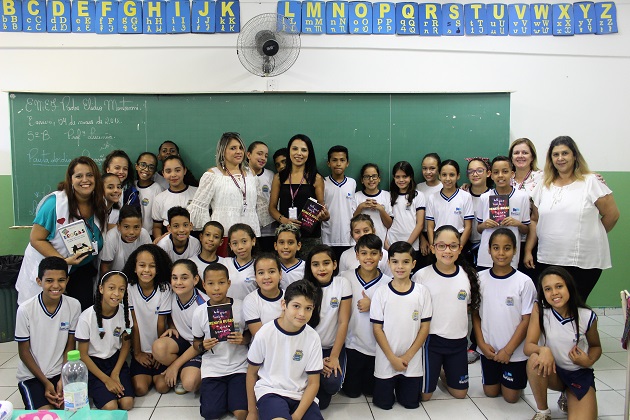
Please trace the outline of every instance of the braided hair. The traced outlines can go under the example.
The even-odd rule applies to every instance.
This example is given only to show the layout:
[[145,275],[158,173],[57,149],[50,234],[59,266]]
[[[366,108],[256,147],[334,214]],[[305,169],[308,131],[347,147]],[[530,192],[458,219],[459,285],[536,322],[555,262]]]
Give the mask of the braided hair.
[[99,283],[99,287],[96,288],[94,303],[94,311],[96,315],[100,339],[104,338],[105,332],[103,326],[102,303],[103,295],[100,289],[109,279],[115,276],[121,276],[125,281],[125,292],[123,296],[123,303],[125,324],[125,328],[129,330],[130,326],[129,310],[127,286],[130,283],[127,277],[122,271],[110,271],[101,277]]

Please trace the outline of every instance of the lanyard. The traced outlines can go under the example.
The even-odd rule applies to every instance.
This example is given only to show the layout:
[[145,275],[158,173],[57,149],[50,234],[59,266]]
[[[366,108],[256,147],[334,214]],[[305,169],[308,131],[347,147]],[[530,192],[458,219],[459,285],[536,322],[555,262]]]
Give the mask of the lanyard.
[[245,175],[241,169],[241,175],[243,180],[244,188],[241,188],[239,184],[235,178],[227,168],[226,166],[225,170],[231,178],[234,183],[242,194],[243,198],[243,211],[245,211],[247,207],[247,194],[246,179]]
[[295,192],[295,194],[292,188],[292,178],[291,180],[292,175],[290,173],[289,178],[289,186],[291,198],[291,207],[294,207],[294,201],[297,195],[302,184],[305,180],[304,174]]
[[[90,233],[91,237],[93,242],[96,242],[96,237],[91,225],[88,220],[88,219],[83,218],[83,216],[81,216],[80,212],[77,208],[77,211],[79,215],[83,220],[86,226],[86,227]],[[111,210],[110,208],[110,212],[111,214]],[[93,226],[96,227],[96,225]]]
[[515,178],[514,179],[514,183],[516,187],[517,185],[517,189],[522,190],[520,189],[524,189],[524,185],[526,181],[530,176],[532,172],[531,168],[530,170],[526,176],[520,184],[517,182]]

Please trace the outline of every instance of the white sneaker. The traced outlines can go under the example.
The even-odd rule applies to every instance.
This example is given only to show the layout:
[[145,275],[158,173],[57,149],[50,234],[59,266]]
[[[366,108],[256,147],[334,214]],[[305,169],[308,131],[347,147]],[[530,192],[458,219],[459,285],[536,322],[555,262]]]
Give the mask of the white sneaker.
[[537,412],[533,418],[531,419],[534,420],[552,420],[552,418],[550,414],[546,413]]
[[568,411],[568,405],[567,398],[565,392],[561,392],[559,398],[557,402],[559,410],[563,412],[563,413],[567,413]]
[[182,383],[181,380],[178,380],[174,388],[175,393],[179,395],[183,395],[187,393],[188,391],[184,388]]

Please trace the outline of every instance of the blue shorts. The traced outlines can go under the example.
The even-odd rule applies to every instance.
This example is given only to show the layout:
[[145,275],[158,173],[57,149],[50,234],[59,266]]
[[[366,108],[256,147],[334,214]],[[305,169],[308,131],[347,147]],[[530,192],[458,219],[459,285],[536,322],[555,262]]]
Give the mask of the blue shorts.
[[[26,410],[36,410],[44,406],[51,405],[45,396],[45,386],[36,378],[32,378],[18,383],[18,387]],[[48,378],[50,382],[54,385],[56,389],[58,383],[61,378],[61,375],[57,375],[51,378]]]
[[403,375],[397,375],[391,378],[385,379],[376,378],[374,388],[373,401],[374,405],[382,409],[387,410],[392,409],[394,404],[395,400],[404,407],[410,409],[414,409],[419,407],[420,396],[420,392],[422,381],[422,377],[407,377]]
[[580,400],[586,395],[591,386],[595,390],[594,373],[593,369],[588,368],[584,368],[574,371],[566,370],[556,366],[556,372],[560,380],[566,387],[571,392]]
[[159,375],[165,371],[167,367],[161,364],[158,368],[149,368],[142,365],[132,356],[130,366],[130,372],[132,377],[139,375],[148,375],[152,377]]
[[248,407],[246,384],[246,373],[237,373],[221,377],[207,377],[202,379],[200,390],[200,415],[206,419],[217,419],[229,412],[232,413],[239,410],[243,410],[247,411]]
[[346,375],[344,379],[342,390],[349,398],[358,398],[362,393],[367,396],[372,396],[373,394],[375,377],[374,379],[375,356],[370,356],[362,353],[356,350],[347,348],[346,351],[347,364],[346,369]]
[[[300,401],[286,397],[271,393],[272,394],[266,394],[257,401],[258,415],[260,420],[269,420],[277,418],[291,419],[291,415],[298,408]],[[323,420],[323,416],[322,416],[318,405],[313,401],[301,419],[306,420]]]
[[[93,400],[95,406],[100,409],[109,402],[113,400],[119,400],[118,396],[109,391],[103,382],[90,372],[88,374],[88,394]],[[119,375],[120,382],[124,388],[123,396],[132,398],[135,396],[129,369],[126,362],[124,362]],[[99,369],[108,376],[110,376],[118,360],[120,352],[118,350],[114,355],[107,359],[103,359],[91,357],[92,360]]]
[[[345,347],[344,345],[340,351],[339,360],[340,366],[342,371],[341,374],[331,375],[328,378],[324,376],[323,371],[320,375],[320,384],[317,396],[320,409],[324,409],[328,407],[333,396],[340,391],[345,378],[346,368],[346,361],[347,363]],[[323,358],[329,357],[332,349],[322,349]]]
[[482,381],[484,385],[493,385],[500,384],[508,389],[521,390],[525,388],[527,384],[527,373],[526,369],[527,361],[511,362],[504,364],[488,359],[482,354],[481,355]]
[[[180,356],[191,347],[191,344],[180,335],[179,337],[172,336],[168,337],[173,340],[177,344],[178,348],[177,356]],[[201,368],[201,355],[197,355],[188,361],[183,364],[182,369],[188,367],[195,367],[199,369]]]
[[433,393],[437,386],[437,382],[442,368],[444,369],[447,385],[450,388],[459,390],[468,389],[469,385],[467,354],[467,338],[455,339],[447,339],[431,333],[427,338],[423,348],[424,380],[422,393]]

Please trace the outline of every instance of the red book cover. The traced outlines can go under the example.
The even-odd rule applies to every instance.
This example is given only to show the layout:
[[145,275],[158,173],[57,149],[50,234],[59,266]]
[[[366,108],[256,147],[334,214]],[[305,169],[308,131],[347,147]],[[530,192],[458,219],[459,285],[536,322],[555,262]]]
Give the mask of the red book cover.
[[216,338],[220,341],[227,341],[229,334],[235,331],[233,312],[231,303],[226,303],[226,304],[207,306],[210,332],[212,338]]
[[489,210],[490,218],[498,223],[499,223],[504,219],[509,216],[510,207],[509,206],[509,196],[505,195],[491,195],[489,198]]
[[309,197],[301,212],[300,217],[302,223],[300,228],[308,232],[312,232],[316,225],[319,221],[316,216],[320,213],[323,208],[323,206],[317,202],[314,198]]

